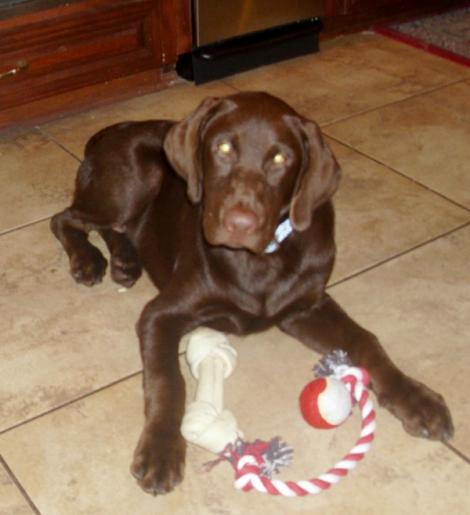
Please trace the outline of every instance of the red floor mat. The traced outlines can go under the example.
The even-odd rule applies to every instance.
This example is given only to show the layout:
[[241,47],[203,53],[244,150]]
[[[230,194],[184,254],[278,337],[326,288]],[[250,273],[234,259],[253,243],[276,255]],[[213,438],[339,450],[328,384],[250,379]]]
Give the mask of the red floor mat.
[[412,20],[406,22],[378,25],[374,27],[375,31],[386,36],[396,39],[405,43],[470,67],[470,6],[465,6],[443,13]]

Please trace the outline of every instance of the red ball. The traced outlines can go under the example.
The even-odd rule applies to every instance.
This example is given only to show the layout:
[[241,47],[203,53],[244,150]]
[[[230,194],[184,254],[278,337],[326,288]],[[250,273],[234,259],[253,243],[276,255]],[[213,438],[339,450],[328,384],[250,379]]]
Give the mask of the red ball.
[[318,429],[330,429],[338,426],[347,419],[351,412],[352,406],[351,396],[345,385],[339,380],[333,377],[322,377],[314,380],[306,385],[300,395],[299,401],[301,413],[306,422]]

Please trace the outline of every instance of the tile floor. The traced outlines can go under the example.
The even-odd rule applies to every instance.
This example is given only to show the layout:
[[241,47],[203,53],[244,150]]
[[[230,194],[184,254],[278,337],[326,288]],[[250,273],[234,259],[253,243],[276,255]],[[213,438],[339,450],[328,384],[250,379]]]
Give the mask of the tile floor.
[[[39,513],[46,515],[104,514],[225,515],[313,513],[372,515],[470,513],[470,400],[470,165],[470,70],[385,38],[366,33],[336,39],[323,45],[322,53],[263,68],[201,87],[181,83],[165,91],[52,122],[16,136],[0,136],[0,334],[0,514],[5,515]],[[70,279],[64,254],[47,229],[49,216],[69,203],[75,172],[86,139],[100,127],[125,119],[180,118],[204,97],[260,88],[278,94],[307,116],[318,120],[344,170],[344,179],[336,197],[338,262],[329,290],[357,320],[377,334],[395,361],[405,370],[444,394],[455,418],[456,434],[451,446],[409,438],[390,414],[379,409],[377,439],[370,454],[355,472],[330,491],[313,498],[287,499],[240,493],[231,488],[232,472],[226,463],[204,474],[200,466],[213,457],[205,451],[190,446],[184,484],[172,495],[155,499],[140,491],[127,469],[142,422],[141,365],[133,325],[142,307],[155,293],[145,278],[124,294],[108,279],[90,291]],[[358,433],[358,414],[336,431],[315,432],[300,420],[296,397],[311,377],[311,368],[318,358],[275,329],[237,341],[240,362],[226,385],[227,405],[234,411],[248,438],[268,438],[280,434],[296,451],[296,461],[281,477],[311,478],[328,468],[350,448]],[[195,387],[184,366],[190,392]]]

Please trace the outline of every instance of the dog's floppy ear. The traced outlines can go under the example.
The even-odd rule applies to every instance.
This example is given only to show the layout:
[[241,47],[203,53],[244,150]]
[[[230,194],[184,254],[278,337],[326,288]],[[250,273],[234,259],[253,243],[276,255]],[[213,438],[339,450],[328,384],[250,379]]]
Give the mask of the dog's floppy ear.
[[211,109],[221,101],[217,98],[207,98],[189,115],[184,119],[174,125],[169,131],[164,142],[164,148],[167,158],[174,169],[178,174],[186,180],[188,196],[193,203],[200,202],[202,195],[201,183],[202,179],[202,168],[200,152],[200,137],[201,131],[210,114]]
[[315,122],[299,117],[290,117],[290,122],[294,124],[299,131],[304,149],[304,163],[298,178],[291,201],[289,214],[292,225],[298,232],[309,228],[314,210],[330,198],[335,192],[338,186],[341,173],[339,166],[331,151],[323,139],[319,128]]

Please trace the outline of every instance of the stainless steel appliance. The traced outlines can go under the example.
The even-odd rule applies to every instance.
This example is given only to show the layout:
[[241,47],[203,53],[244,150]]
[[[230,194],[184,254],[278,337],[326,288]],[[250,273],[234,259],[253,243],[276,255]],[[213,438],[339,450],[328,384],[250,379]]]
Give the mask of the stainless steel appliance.
[[180,58],[177,68],[181,75],[200,83],[219,78],[247,69],[318,50],[318,36],[321,29],[320,17],[324,11],[324,0],[193,0],[193,51]]

